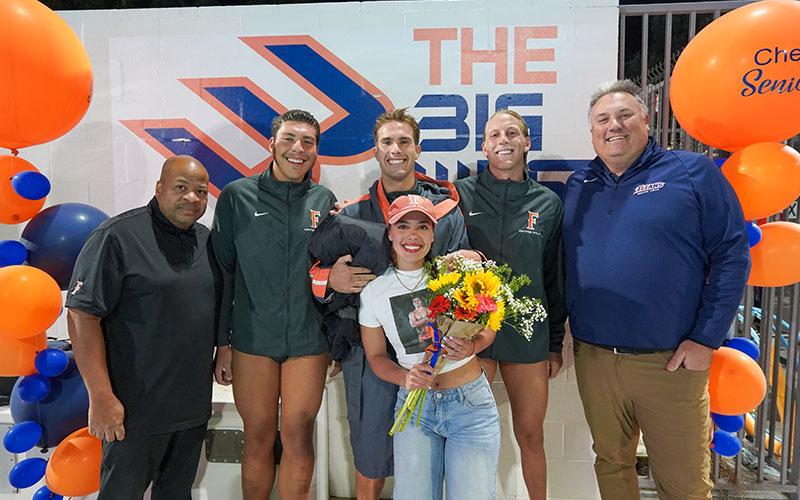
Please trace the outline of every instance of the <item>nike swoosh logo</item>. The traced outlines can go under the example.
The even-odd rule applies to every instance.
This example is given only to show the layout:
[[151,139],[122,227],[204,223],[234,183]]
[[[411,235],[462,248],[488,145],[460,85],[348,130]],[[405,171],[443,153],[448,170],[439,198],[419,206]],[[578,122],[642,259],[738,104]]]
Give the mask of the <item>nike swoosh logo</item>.
[[591,179],[584,179],[584,181],[582,182],[586,183],[593,182],[598,180],[598,178],[595,178]]
[[269,212],[261,212],[255,211],[254,214],[255,217],[258,217],[269,214]]
[[475,216],[480,215],[484,212],[473,212],[471,211],[467,214],[470,216]]

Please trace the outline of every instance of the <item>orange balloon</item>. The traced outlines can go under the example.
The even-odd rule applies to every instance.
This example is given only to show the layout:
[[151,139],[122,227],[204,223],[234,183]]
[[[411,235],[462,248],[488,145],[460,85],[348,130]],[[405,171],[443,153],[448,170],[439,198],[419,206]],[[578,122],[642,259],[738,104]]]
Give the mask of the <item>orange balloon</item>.
[[762,231],[761,241],[750,249],[751,261],[751,266],[748,284],[753,286],[776,287],[791,285],[800,281],[800,224],[782,221],[764,224],[759,226]]
[[789,0],[768,0],[747,5],[725,14],[701,30],[685,48],[675,65],[670,84],[670,97],[674,113],[681,126],[694,138],[706,144],[728,151],[737,151],[748,145],[760,142],[781,142],[800,133],[800,72],[797,65],[800,60],[800,30],[797,23],[800,18],[800,2]]
[[45,478],[47,487],[54,493],[64,496],[85,496],[99,490],[100,478],[100,466],[102,455],[102,448],[101,441],[88,433],[88,426],[74,432],[68,436],[56,447],[47,463]]
[[14,265],[0,268],[0,336],[16,338],[29,337],[40,333],[52,325],[61,313],[61,293],[60,288],[53,278],[45,272],[37,268],[25,265]]
[[9,155],[0,155],[0,223],[7,224],[17,224],[30,219],[40,211],[45,203],[45,199],[35,200],[30,200],[22,197],[15,192],[11,183],[11,178],[16,174],[22,171],[38,171],[32,164],[21,158]]
[[[754,220],[768,217],[782,211],[800,196],[800,153],[790,147],[780,143],[759,143],[745,147],[726,160],[722,167],[722,171],[736,192],[742,207],[746,220]],[[797,54],[800,58],[800,49]]]
[[0,112],[0,148],[20,148],[48,142],[61,136],[73,128],[85,114],[92,97],[92,70],[88,55],[75,32],[53,11],[36,0],[1,0],[0,5]]
[[34,336],[19,339],[17,338],[0,336],[0,376],[6,377],[17,376],[23,376],[35,373],[34,358],[38,352],[47,348],[47,341],[45,332],[41,332]]
[[712,412],[723,415],[740,415],[753,409],[763,400],[766,392],[766,380],[763,372],[757,362],[741,351],[726,347],[721,347],[714,352],[709,377],[709,384],[710,406]]

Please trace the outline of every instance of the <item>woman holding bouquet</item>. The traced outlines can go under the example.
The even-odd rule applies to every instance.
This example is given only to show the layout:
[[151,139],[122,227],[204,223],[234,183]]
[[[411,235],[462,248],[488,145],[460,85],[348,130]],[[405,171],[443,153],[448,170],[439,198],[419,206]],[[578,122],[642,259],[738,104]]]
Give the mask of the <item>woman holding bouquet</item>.
[[[414,301],[420,299],[425,302],[428,277],[423,267],[432,243],[436,220],[432,203],[421,196],[407,195],[396,199],[389,208],[388,234],[395,260],[394,266],[366,286],[362,292],[359,318],[363,343],[370,366],[377,376],[398,386],[396,409],[403,407],[410,390],[427,389],[424,401],[406,429],[394,433],[395,480],[393,497],[397,500],[442,499],[443,481],[447,480],[447,499],[491,499],[496,497],[496,475],[500,443],[500,428],[496,405],[488,383],[475,356],[493,342],[496,332],[486,327],[469,339],[445,337],[442,343],[446,362],[438,375],[423,359],[425,352],[417,330],[409,324],[409,312],[415,310]],[[387,338],[396,352],[397,362],[389,358],[386,345]]]

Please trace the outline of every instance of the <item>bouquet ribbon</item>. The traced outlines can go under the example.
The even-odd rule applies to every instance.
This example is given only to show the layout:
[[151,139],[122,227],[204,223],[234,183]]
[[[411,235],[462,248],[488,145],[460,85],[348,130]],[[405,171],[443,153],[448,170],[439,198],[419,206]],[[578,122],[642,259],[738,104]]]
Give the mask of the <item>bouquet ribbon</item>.
[[428,327],[432,332],[433,344],[425,348],[425,351],[431,355],[430,366],[435,368],[442,350],[441,345],[442,340],[439,329],[435,328],[429,320]]

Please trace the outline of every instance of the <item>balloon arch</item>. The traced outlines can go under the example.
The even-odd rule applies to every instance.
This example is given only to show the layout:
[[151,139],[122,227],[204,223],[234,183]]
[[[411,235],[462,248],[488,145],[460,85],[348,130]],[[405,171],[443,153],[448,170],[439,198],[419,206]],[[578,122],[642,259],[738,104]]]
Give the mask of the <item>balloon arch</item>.
[[1,0],[0,7],[0,77],[0,147],[12,150],[0,156],[0,224],[18,224],[30,220],[24,230],[22,242],[10,240],[0,242],[0,376],[20,376],[12,391],[12,416],[16,424],[4,435],[3,446],[12,453],[25,453],[35,446],[56,448],[49,460],[37,457],[27,458],[16,464],[9,473],[9,481],[15,488],[26,488],[38,484],[44,476],[46,485],[35,491],[34,499],[53,499],[90,494],[99,488],[100,440],[87,434],[88,395],[71,354],[58,349],[48,349],[45,330],[53,324],[62,312],[61,290],[67,287],[75,259],[87,235],[108,216],[91,206],[75,203],[56,205],[41,212],[51,188],[49,180],[30,163],[19,157],[19,149],[52,141],[70,131],[83,117],[91,103],[93,78],[90,60],[78,36],[57,14],[36,0]]

